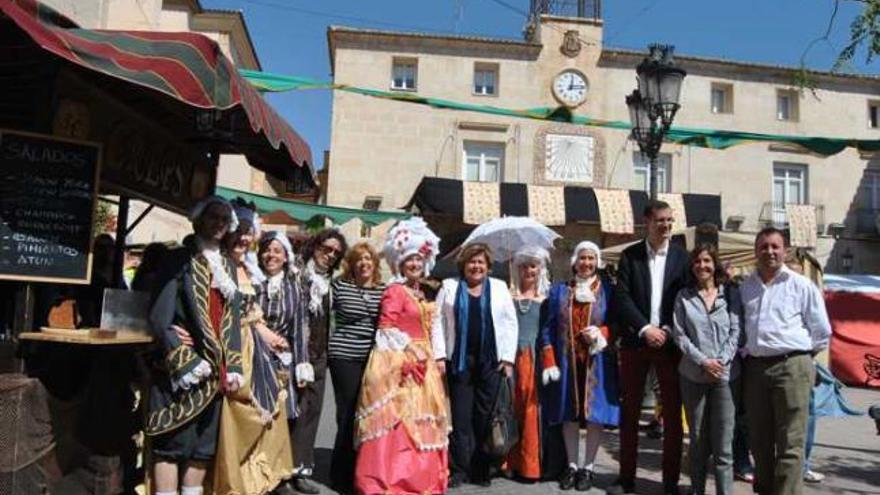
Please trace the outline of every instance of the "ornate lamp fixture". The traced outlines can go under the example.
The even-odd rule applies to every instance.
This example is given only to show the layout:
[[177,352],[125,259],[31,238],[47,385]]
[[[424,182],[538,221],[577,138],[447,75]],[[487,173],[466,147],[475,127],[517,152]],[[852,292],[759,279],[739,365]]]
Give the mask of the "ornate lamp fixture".
[[678,110],[682,84],[686,72],[675,65],[673,57],[674,47],[670,45],[651,44],[649,48],[649,55],[636,67],[638,88],[625,98],[628,107],[632,126],[632,138],[637,142],[642,153],[647,156],[650,166],[650,199],[657,199],[657,169],[656,160],[664,138],[669,129]]

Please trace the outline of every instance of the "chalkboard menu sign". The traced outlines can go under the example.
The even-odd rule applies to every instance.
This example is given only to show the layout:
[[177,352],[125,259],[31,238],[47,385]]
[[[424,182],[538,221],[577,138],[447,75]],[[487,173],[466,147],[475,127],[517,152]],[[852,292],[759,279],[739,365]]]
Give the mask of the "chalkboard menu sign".
[[72,283],[88,283],[90,279],[90,251],[100,158],[100,147],[96,144],[42,135],[0,129],[0,279],[7,279]]

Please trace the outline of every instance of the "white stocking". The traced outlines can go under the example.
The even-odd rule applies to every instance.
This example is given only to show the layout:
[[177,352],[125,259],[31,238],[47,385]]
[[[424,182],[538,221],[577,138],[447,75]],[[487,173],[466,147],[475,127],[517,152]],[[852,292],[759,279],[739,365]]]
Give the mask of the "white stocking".
[[579,424],[576,422],[565,422],[563,425],[563,437],[569,465],[577,469],[578,455],[578,449],[580,441],[580,435]]
[[587,427],[585,461],[582,465],[588,470],[592,471],[595,459],[604,434],[603,426],[595,423],[589,423]]
[[197,486],[193,487],[191,486],[183,486],[181,489],[181,495],[203,495],[203,486]]

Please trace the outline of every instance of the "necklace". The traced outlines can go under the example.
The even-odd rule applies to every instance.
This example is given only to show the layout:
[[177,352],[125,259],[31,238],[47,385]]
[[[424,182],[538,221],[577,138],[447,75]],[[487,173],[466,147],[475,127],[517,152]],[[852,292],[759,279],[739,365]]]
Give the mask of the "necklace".
[[531,308],[534,301],[529,298],[521,298],[516,300],[517,306],[520,313],[525,314],[529,312]]
[[367,289],[371,289],[373,287],[368,287],[360,285],[355,281],[352,285],[354,286],[361,298],[366,304],[370,304],[370,295]]

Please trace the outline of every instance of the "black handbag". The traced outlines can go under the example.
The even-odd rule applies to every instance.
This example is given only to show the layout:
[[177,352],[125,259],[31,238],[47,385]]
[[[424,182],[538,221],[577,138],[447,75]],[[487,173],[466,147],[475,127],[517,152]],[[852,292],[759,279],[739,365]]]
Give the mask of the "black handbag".
[[519,425],[513,409],[513,402],[514,394],[512,378],[502,377],[499,384],[486,437],[483,441],[482,446],[483,452],[493,459],[499,460],[505,458],[510,450],[519,442],[520,436]]

